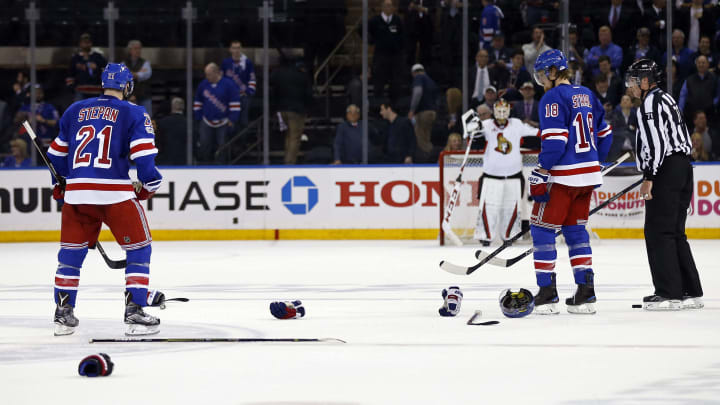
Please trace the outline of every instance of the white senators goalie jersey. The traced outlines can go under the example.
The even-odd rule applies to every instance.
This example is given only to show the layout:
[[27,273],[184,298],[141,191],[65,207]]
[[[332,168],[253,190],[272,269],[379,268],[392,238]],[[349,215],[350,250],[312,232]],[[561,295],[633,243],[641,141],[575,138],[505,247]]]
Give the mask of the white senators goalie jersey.
[[483,172],[490,175],[503,177],[513,175],[521,171],[523,166],[520,148],[521,144],[521,138],[525,136],[533,136],[538,135],[538,129],[527,124],[516,118],[509,118],[504,126],[499,125],[493,118],[482,121],[484,134],[487,143],[484,155],[483,168]]

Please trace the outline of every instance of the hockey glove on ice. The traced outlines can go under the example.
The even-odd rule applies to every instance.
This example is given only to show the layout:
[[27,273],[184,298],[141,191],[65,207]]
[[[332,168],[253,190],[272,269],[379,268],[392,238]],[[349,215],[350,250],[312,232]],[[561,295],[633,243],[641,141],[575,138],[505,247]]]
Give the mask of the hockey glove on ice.
[[530,185],[530,194],[534,201],[539,202],[547,202],[550,197],[548,191],[548,184],[549,174],[544,174],[539,171],[539,167],[533,170],[528,178],[528,181]]
[[300,300],[296,300],[291,302],[289,301],[282,302],[278,301],[270,303],[270,310],[273,316],[279,319],[293,319],[300,318],[305,316],[305,310]]
[[104,353],[99,353],[88,356],[81,360],[78,369],[79,375],[88,377],[109,376],[112,372],[115,364],[111,361],[110,356]]
[[452,286],[444,290],[443,288],[442,295],[444,301],[443,306],[439,310],[439,314],[444,317],[453,317],[457,315],[460,311],[461,303],[463,295],[458,286]]

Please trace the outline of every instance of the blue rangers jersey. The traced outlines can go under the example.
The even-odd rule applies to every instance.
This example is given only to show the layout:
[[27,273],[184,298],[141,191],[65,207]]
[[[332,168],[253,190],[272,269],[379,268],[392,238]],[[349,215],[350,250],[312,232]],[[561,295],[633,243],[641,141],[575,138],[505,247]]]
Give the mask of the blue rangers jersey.
[[134,161],[137,167],[137,177],[148,191],[155,191],[160,185],[162,177],[156,168],[154,160],[158,152],[155,146],[153,129],[150,117],[143,107],[105,95],[73,103],[64,113],[60,119],[58,135],[48,149],[48,156],[60,175],[66,177],[65,202],[72,204],[111,204],[135,198],[134,187],[129,176],[130,160]]
[[217,83],[211,83],[206,79],[201,82],[197,89],[193,106],[194,116],[195,120],[203,120],[209,127],[219,127],[227,124],[228,120],[235,122],[240,118],[241,106],[240,96],[238,88],[232,80],[226,77],[222,77]]
[[232,79],[239,88],[241,94],[254,95],[256,91],[256,77],[253,62],[243,54],[238,62],[234,60],[230,57],[223,60],[221,64],[221,69],[226,77]]
[[576,187],[602,184],[601,168],[600,162],[605,160],[612,142],[611,126],[605,122],[603,106],[592,92],[584,86],[560,85],[545,93],[540,101],[539,108],[541,139],[541,151],[539,155],[539,163],[541,167],[550,171],[550,182]]
[[485,49],[489,48],[494,36],[501,33],[501,21],[504,17],[501,9],[494,4],[490,4],[483,8],[481,18],[480,33],[480,39],[481,47]]

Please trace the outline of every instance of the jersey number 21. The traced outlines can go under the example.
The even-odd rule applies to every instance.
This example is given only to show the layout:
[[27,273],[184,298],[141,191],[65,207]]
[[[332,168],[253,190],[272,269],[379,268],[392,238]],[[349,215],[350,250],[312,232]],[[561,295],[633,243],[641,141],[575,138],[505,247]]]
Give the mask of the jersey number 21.
[[[87,125],[80,128],[74,137],[79,143],[74,153],[73,160],[73,168],[92,166],[98,168],[110,168],[112,164],[112,160],[109,156],[109,152],[113,126],[105,126],[97,135],[94,125]],[[89,143],[97,136],[98,140],[98,146],[97,157],[93,160],[91,151],[85,152]]]

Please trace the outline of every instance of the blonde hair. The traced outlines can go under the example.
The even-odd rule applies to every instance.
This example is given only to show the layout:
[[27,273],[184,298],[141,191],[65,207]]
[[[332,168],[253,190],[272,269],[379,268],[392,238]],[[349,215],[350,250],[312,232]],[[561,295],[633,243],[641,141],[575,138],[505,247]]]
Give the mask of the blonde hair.
[[455,114],[459,113],[461,108],[462,102],[462,93],[460,89],[456,88],[449,88],[446,92],[446,97],[448,108],[448,112],[451,114]]
[[691,140],[694,144],[697,140],[697,149],[693,145],[692,152],[692,157],[696,160],[701,161],[705,161],[709,160],[708,153],[705,151],[703,141],[703,135],[698,132],[694,132],[691,136]]
[[15,146],[18,147],[22,155],[23,160],[24,159],[28,157],[27,147],[27,143],[25,140],[18,138],[14,138],[16,139],[12,139],[9,143],[11,147]]
[[448,138],[444,151],[450,151],[455,149],[451,149],[451,140],[456,139],[460,140],[461,145],[462,143],[462,136],[458,133],[454,132],[454,133],[449,134]]

